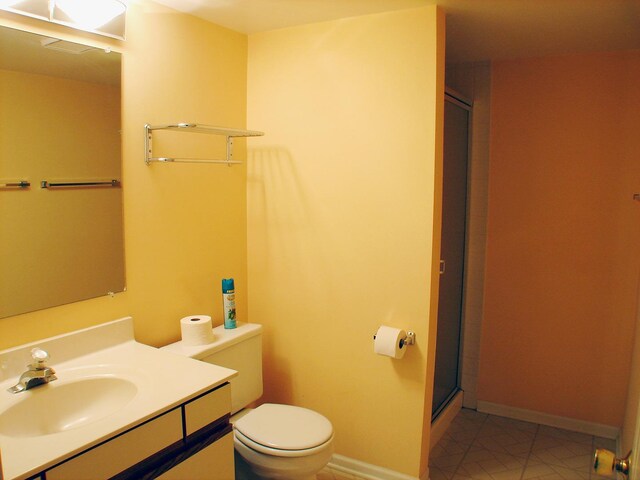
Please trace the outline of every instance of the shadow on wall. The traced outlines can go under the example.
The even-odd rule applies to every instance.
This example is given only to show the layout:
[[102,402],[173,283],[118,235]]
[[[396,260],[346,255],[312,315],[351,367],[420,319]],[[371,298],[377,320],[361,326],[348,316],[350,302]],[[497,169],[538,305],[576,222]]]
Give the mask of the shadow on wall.
[[258,403],[264,403],[265,401],[279,403],[288,403],[293,396],[294,389],[290,366],[290,360],[285,357],[274,353],[273,340],[267,327],[263,336],[263,347],[266,353],[263,362],[263,371],[264,379],[263,383],[264,389],[263,396]]
[[[251,216],[250,220],[255,232],[255,238],[259,239],[258,233],[265,233],[264,242],[265,253],[284,248],[297,248],[294,244],[284,245],[285,236],[274,237],[272,233],[284,230],[288,233],[308,229],[311,212],[306,195],[308,189],[301,186],[301,180],[297,171],[295,161],[287,148],[278,146],[258,149],[251,149],[247,155],[248,212]],[[261,255],[261,261],[268,262],[270,255]],[[265,268],[270,265],[264,263]]]
[[[305,179],[300,176],[294,159],[288,148],[275,146],[249,150],[247,163],[248,213],[248,234],[250,246],[249,259],[253,271],[267,272],[270,277],[295,279],[296,287],[300,288],[304,285],[313,286],[313,291],[304,292],[305,295],[312,295],[317,300],[310,303],[317,314],[317,304],[325,304],[339,281],[339,271],[331,266],[336,260],[335,252],[328,247],[335,242],[311,242],[318,234],[317,229],[331,229],[332,218],[337,213],[329,208],[321,210],[310,205],[325,205],[324,201],[310,198],[320,196],[314,189],[313,179]],[[310,262],[329,266],[321,271],[308,268]],[[272,295],[278,295],[281,286],[268,284],[267,288],[273,289]],[[338,244],[343,232],[335,232]]]
[[[250,269],[266,273],[286,268],[289,276],[298,278],[306,274],[304,257],[310,253],[295,232],[304,232],[310,228],[310,208],[290,151],[284,147],[276,146],[250,149],[247,154],[247,196],[249,255]],[[290,364],[290,360],[277,352],[274,343],[273,330],[268,323],[261,319],[266,309],[258,302],[255,306],[260,312],[254,312],[250,320],[264,324],[263,353],[264,392],[261,401],[284,403],[290,402],[294,394]],[[270,296],[279,294],[283,287],[269,284],[261,284],[260,288],[274,289],[263,293]]]

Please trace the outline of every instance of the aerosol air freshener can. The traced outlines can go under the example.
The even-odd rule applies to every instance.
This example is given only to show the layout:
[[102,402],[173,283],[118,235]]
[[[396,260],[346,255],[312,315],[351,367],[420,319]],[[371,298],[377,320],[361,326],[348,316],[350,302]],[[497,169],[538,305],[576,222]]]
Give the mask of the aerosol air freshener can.
[[224,329],[232,329],[236,328],[236,315],[235,296],[234,279],[222,279],[223,306],[224,312]]

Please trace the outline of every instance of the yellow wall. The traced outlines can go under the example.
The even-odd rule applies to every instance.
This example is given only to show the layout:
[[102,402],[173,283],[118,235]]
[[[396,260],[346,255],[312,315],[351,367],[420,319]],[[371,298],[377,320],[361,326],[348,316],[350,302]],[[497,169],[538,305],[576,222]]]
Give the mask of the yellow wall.
[[640,51],[496,62],[493,67],[491,152],[485,304],[481,347],[478,398],[486,401],[613,426],[621,426],[626,397],[635,320],[637,278],[640,259],[640,209],[631,194],[640,191],[640,138],[637,133],[640,94],[636,86],[640,73]]
[[[423,442],[429,433],[429,424],[423,425],[425,406],[430,416],[431,384],[427,385],[431,321],[433,250],[438,250],[434,221],[439,214],[433,185],[440,182],[440,147],[435,128],[442,123],[440,100],[444,81],[435,68],[443,52],[442,18],[434,5],[426,8],[352,18],[249,35],[248,122],[269,133],[251,143],[248,169],[249,305],[251,320],[265,325],[265,399],[310,407],[328,416],[336,428],[336,451],[349,457],[415,476],[427,467],[421,460]],[[417,344],[399,361],[373,354],[372,336],[381,324],[416,330]]]
[[[144,163],[144,124],[188,121],[241,128],[245,126],[247,41],[246,36],[153,4],[137,2],[131,5],[127,15],[127,42],[106,42],[123,52],[123,170],[127,291],[112,298],[105,297],[0,320],[0,349],[129,315],[134,316],[136,336],[140,341],[154,345],[165,344],[180,338],[179,318],[196,313],[212,314],[217,325],[221,323],[221,278],[229,276],[236,278],[238,316],[246,319],[247,289],[246,254],[246,166],[154,165],[147,167]],[[0,24],[32,27],[61,36],[99,45],[106,41],[87,34],[71,34],[66,29],[2,12]],[[238,158],[245,157],[245,142],[238,141],[236,151]],[[185,134],[176,141],[191,144],[191,134]],[[206,156],[210,153],[203,147],[192,153]]]
[[[251,58],[247,61],[247,37],[150,3],[134,3],[128,12],[126,42],[113,44],[123,52],[123,168],[127,291],[112,298],[101,298],[0,320],[0,349],[132,314],[138,340],[157,346],[179,338],[179,317],[194,313],[212,313],[216,324],[221,323],[220,277],[236,277],[239,320],[248,318],[247,257],[251,264],[251,321],[265,324],[265,398],[309,406],[327,415],[337,428],[337,453],[416,476],[425,473],[429,440],[433,345],[437,296],[432,255],[438,256],[441,166],[444,16],[434,7],[354,18],[251,36]],[[248,102],[250,106],[249,128],[267,131],[266,137],[252,140],[248,167],[155,164],[149,167],[143,163],[143,124],[186,121],[238,127],[245,127]],[[401,362],[373,354],[372,335],[382,323],[415,330],[418,341]],[[158,140],[159,153],[208,156],[208,151],[186,135]],[[245,142],[237,142],[236,154],[246,156]],[[247,97],[247,64],[252,89]],[[251,246],[247,246],[247,223],[251,230]],[[250,216],[247,222],[247,186]]]
[[[0,227],[0,317],[4,317],[122,290],[124,277],[122,214],[122,196],[120,188],[80,189],[51,191],[37,186],[40,181],[121,179],[120,89],[114,86],[15,71],[0,70],[0,96],[2,103],[0,114],[0,179],[14,180],[25,179],[32,183],[29,190],[5,190],[1,191]],[[88,244],[98,245],[99,252],[84,247]]]
[[[422,446],[420,458],[420,472],[428,472],[429,453],[431,449],[431,428],[432,410],[435,370],[435,359],[437,336],[437,327],[440,271],[439,266],[441,239],[443,172],[444,125],[445,63],[445,45],[446,41],[445,30],[446,23],[444,11],[439,8],[436,12],[436,19],[435,72],[435,98],[444,100],[435,104],[435,153],[433,192],[433,233],[431,251],[430,307],[429,314],[427,352],[426,358],[427,370],[424,385],[424,401],[422,425]],[[425,478],[423,473],[421,478]]]

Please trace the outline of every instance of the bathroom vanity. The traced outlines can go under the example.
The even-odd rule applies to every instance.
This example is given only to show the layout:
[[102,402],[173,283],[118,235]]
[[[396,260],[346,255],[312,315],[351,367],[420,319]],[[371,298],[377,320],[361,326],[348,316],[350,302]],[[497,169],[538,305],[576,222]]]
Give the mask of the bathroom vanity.
[[[157,478],[168,480],[209,478],[225,480],[234,478],[233,437],[230,422],[231,399],[229,379],[238,374],[233,370],[193,360],[135,342],[131,317],[0,352],[0,448],[4,480],[133,479]],[[17,393],[8,392],[31,361],[31,350],[35,347],[48,351],[57,380]]]

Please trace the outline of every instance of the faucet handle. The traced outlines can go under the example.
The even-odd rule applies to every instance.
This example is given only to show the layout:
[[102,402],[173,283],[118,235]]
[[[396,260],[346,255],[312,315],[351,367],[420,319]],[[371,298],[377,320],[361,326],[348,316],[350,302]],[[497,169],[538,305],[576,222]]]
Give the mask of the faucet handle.
[[31,350],[31,355],[33,360],[36,367],[42,367],[46,361],[48,361],[50,357],[48,353],[44,350],[38,347],[36,347]]

